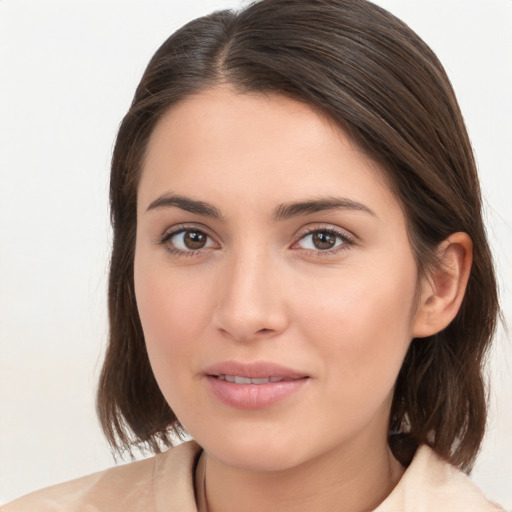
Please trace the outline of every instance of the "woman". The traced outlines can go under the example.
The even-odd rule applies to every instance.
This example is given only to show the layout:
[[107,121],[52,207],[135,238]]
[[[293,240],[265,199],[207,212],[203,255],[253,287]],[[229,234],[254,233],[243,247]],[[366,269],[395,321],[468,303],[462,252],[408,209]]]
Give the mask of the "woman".
[[151,60],[119,131],[112,162],[111,201],[114,235],[109,294],[111,337],[98,392],[98,409],[106,435],[117,450],[145,444],[157,453],[186,431],[196,440],[149,459],[38,492],[6,506],[4,510],[221,510],[499,510],[467,479],[484,433],[486,410],[481,364],[493,334],[498,307],[494,274],[482,221],[478,181],[469,141],[452,89],[438,60],[420,39],[392,15],[365,1],[263,0],[238,13],[222,12],[191,22],[168,39]]

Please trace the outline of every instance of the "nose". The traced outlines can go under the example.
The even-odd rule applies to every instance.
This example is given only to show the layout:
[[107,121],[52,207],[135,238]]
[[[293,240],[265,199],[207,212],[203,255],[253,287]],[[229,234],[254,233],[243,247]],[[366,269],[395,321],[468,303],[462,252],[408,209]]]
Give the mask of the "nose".
[[219,301],[214,311],[213,319],[214,327],[219,330],[226,336],[240,342],[251,342],[259,339],[275,337],[284,331],[288,324],[288,317],[286,309],[286,287],[277,263],[270,256],[261,253],[247,254],[235,256],[225,261],[223,270],[219,280]]

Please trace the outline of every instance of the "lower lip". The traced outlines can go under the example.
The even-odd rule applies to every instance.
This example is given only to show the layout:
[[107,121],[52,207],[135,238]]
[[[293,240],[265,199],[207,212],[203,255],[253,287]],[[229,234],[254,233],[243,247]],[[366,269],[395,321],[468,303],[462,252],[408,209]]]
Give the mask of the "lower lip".
[[213,393],[220,401],[229,406],[240,409],[254,410],[269,407],[285,399],[298,392],[309,379],[305,378],[262,384],[237,384],[216,378],[211,376],[207,376],[206,380]]

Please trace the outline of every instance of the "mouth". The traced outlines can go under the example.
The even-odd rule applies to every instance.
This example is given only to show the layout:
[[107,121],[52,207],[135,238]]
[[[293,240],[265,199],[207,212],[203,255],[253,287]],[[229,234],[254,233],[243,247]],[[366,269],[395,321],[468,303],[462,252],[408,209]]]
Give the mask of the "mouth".
[[229,407],[252,410],[270,407],[282,402],[296,395],[304,388],[306,383],[310,380],[310,376],[302,372],[269,362],[243,363],[228,361],[210,367],[203,372],[207,386],[213,396]]
[[237,384],[264,384],[301,379],[309,377],[307,373],[272,362],[262,361],[247,363],[235,361],[225,361],[205,368],[203,372],[206,376]]
[[[273,383],[297,380],[289,378],[276,376],[277,377],[255,378],[251,378],[242,376],[234,375],[222,375],[211,375],[211,377],[226,381],[231,383],[240,384],[251,384],[260,385],[269,383]],[[307,378],[306,376],[302,378]]]

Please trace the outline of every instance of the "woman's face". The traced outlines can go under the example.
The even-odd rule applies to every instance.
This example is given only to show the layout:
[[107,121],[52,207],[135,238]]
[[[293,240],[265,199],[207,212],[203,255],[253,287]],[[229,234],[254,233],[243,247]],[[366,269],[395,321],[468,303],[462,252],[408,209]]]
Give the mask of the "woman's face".
[[187,431],[217,460],[235,467],[258,470],[286,469],[331,452],[385,444],[394,383],[415,329],[415,298],[419,282],[414,258],[408,239],[404,215],[377,165],[364,155],[343,131],[304,104],[277,95],[236,94],[227,88],[218,88],[187,98],[164,115],[151,136],[139,186],[135,274],[136,297],[152,368],[164,396]]

